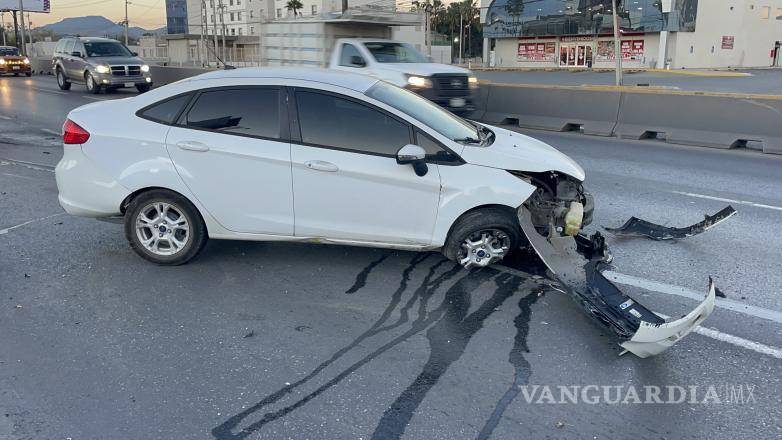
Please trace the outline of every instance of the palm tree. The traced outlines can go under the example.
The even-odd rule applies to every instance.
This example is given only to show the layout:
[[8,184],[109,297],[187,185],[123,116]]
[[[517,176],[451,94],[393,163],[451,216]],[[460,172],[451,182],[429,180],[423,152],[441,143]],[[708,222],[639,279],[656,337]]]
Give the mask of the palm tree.
[[288,11],[292,11],[295,19],[296,15],[300,15],[299,11],[303,8],[303,3],[299,0],[288,0],[285,7]]

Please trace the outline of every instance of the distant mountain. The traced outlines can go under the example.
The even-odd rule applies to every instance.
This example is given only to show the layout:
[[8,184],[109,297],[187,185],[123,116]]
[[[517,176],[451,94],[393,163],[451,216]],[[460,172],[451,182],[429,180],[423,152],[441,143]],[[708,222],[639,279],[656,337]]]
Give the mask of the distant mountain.
[[[117,24],[102,16],[86,16],[80,17],[66,18],[58,22],[42,26],[34,29],[40,31],[49,31],[59,36],[72,35],[98,37],[111,37],[115,38],[124,37],[124,26]],[[130,27],[128,31],[129,37],[133,39],[137,39],[146,33],[159,34],[166,34],[166,28],[147,30],[140,27]]]

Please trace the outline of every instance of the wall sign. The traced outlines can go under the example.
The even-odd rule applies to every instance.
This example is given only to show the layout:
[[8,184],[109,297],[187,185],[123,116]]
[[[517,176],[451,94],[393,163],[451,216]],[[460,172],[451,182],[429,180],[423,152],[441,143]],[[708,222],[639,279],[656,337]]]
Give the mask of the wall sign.
[[734,47],[735,36],[723,36],[722,39],[722,49],[728,50],[732,50]]
[[518,61],[541,62],[554,62],[556,59],[556,43],[552,42],[542,42],[538,43],[519,43],[518,48],[517,57]]

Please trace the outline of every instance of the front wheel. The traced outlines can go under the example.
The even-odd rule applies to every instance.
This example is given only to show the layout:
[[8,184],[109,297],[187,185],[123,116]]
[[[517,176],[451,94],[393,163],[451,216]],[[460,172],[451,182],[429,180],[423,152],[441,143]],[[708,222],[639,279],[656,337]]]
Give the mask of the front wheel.
[[151,88],[152,87],[148,84],[137,84],[136,87],[139,93],[143,93],[148,92]]
[[486,267],[500,261],[513,251],[518,248],[521,242],[521,232],[517,221],[510,208],[508,210],[501,208],[485,208],[469,212],[458,219],[451,229],[443,250],[445,256],[468,269]]
[[89,93],[95,94],[99,94],[101,89],[101,86],[96,83],[91,73],[87,72],[85,75],[85,80],[86,88]]
[[164,190],[152,190],[137,197],[130,203],[125,214],[125,233],[132,249],[144,259],[160,265],[180,265],[188,262],[199,254],[208,240],[207,230],[201,217],[196,208],[185,198],[175,193]]

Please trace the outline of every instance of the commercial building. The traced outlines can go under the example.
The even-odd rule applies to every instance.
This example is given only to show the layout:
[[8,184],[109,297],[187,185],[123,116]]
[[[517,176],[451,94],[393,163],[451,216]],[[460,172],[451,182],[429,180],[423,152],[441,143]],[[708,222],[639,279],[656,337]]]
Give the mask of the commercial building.
[[[620,0],[619,12],[623,66],[641,68],[696,68],[763,67],[782,65],[782,0]],[[609,68],[615,66],[612,0],[481,0],[481,20],[484,25],[484,64],[491,67],[590,68]]]
[[167,34],[179,34],[188,32],[188,0],[166,0]]

